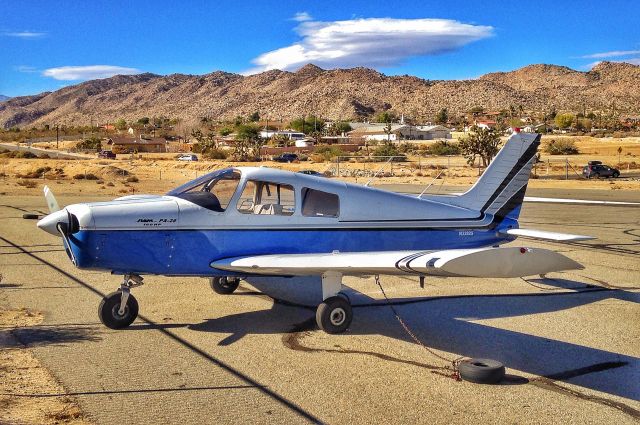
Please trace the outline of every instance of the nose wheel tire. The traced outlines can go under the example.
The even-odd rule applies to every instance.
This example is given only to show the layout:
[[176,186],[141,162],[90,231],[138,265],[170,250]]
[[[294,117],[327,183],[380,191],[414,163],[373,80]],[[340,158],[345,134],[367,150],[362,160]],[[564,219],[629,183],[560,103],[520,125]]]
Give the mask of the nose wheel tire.
[[235,278],[229,277],[223,276],[225,277],[214,277],[210,279],[210,285],[214,292],[225,295],[233,293],[238,287],[240,282],[240,278]]
[[125,328],[132,324],[137,317],[139,308],[137,300],[130,294],[129,294],[123,315],[119,314],[122,294],[120,290],[106,295],[101,302],[98,309],[98,315],[101,322],[110,329],[120,329]]
[[330,334],[337,334],[345,332],[350,325],[353,317],[352,308],[348,300],[341,296],[335,296],[328,298],[318,306],[316,313],[316,321],[320,329]]

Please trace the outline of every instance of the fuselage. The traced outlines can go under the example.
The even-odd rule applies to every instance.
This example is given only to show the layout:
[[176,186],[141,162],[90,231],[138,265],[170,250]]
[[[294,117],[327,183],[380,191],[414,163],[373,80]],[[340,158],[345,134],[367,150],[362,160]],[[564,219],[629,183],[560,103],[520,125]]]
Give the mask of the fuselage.
[[132,196],[104,202],[70,205],[49,220],[43,219],[39,226],[53,233],[52,224],[65,215],[77,220],[77,226],[67,239],[77,267],[109,271],[119,274],[127,273],[190,276],[228,275],[228,272],[211,268],[210,263],[225,258],[266,254],[277,254],[414,250],[432,250],[485,247],[500,244],[513,238],[498,232],[503,229],[519,227],[516,218],[499,217],[431,199],[425,199],[317,177],[265,168],[237,168],[218,171],[202,177],[162,196]]

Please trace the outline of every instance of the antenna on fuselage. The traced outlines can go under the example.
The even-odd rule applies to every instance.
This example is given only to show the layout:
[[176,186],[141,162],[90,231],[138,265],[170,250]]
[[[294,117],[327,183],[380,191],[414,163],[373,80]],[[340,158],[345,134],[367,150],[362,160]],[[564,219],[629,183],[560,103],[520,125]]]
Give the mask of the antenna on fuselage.
[[[437,176],[432,179],[432,180],[425,188],[417,197],[419,198],[423,195],[425,194],[425,193],[433,184],[442,174],[444,171],[444,169],[437,174]],[[444,184],[444,181],[443,182]]]
[[366,187],[370,186],[369,185],[378,175],[386,166],[388,164],[392,161],[394,157],[392,155],[380,168],[373,176],[364,186]]

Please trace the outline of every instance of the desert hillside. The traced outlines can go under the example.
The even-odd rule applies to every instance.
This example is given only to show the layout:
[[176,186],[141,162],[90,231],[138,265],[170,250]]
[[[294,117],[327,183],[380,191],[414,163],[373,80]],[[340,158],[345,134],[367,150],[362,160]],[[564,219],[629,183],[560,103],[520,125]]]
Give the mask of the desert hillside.
[[640,66],[622,63],[602,62],[586,73],[555,65],[532,65],[510,72],[491,73],[474,80],[430,81],[411,76],[386,76],[374,70],[363,68],[324,70],[310,64],[295,72],[274,70],[247,76],[218,71],[201,76],[177,74],[161,76],[150,73],[95,80],[32,96],[16,97],[0,103],[0,126],[5,127],[39,124],[81,124],[109,122],[121,118],[132,120],[144,116],[165,116],[189,121],[204,117],[227,119],[258,111],[262,117],[272,120],[287,120],[307,114],[314,114],[330,119],[361,119],[376,112],[389,109],[423,121],[430,120],[439,109],[447,107],[452,114],[462,113],[478,105],[492,111],[520,105],[527,112],[544,112],[552,109],[574,111],[608,111],[640,113]]

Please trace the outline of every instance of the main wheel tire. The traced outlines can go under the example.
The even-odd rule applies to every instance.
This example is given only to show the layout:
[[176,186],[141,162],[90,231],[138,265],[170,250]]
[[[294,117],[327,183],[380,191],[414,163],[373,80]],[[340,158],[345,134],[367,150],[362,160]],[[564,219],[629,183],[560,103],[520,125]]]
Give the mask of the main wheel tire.
[[501,381],[505,375],[505,368],[503,364],[495,360],[480,358],[471,358],[473,359],[464,360],[459,363],[458,368],[461,378],[467,381],[482,384],[495,384]]
[[101,322],[110,329],[121,329],[127,327],[134,322],[138,314],[139,309],[138,302],[132,294],[129,294],[123,315],[118,314],[121,301],[121,291],[116,291],[105,296],[101,302],[98,309],[98,315]]
[[222,277],[214,277],[210,279],[210,285],[214,292],[225,295],[233,293],[238,287],[240,282],[240,278],[233,278],[224,276]]
[[316,321],[320,329],[330,334],[337,334],[345,332],[350,325],[353,317],[352,308],[348,300],[341,296],[335,296],[328,298],[318,306],[316,313]]
[[617,178],[621,175],[617,172],[615,173],[613,173],[613,178]]

